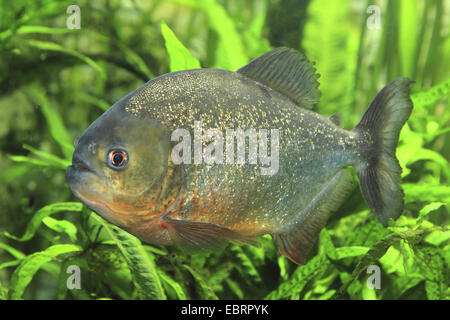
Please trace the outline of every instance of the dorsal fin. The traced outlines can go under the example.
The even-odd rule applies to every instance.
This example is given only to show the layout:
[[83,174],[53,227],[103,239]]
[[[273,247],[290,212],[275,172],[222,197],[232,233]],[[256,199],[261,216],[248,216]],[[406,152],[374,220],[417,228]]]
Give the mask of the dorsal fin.
[[248,64],[236,71],[237,72],[266,85],[276,90],[292,99],[298,105],[305,108],[311,108],[318,103],[320,95],[318,79],[319,75],[316,73],[312,63],[308,61],[305,55],[295,50],[284,47],[279,47],[253,60]]

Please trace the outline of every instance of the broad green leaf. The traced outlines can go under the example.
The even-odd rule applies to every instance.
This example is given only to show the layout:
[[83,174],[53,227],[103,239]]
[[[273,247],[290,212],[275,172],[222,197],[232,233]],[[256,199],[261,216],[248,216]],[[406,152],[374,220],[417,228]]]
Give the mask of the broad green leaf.
[[326,228],[324,228],[320,231],[319,238],[319,252],[322,253],[326,254],[330,259],[335,260],[337,259],[337,254],[336,249],[332,241],[331,237]]
[[[417,148],[414,153],[408,159],[406,163],[406,165],[410,165],[418,161],[423,160],[429,160],[434,162],[440,165],[441,169],[447,178],[450,179],[450,173],[449,164],[447,160],[440,154],[439,153],[429,149],[423,148]],[[410,170],[406,171],[409,173]]]
[[317,300],[328,300],[335,294],[336,290],[335,289],[331,289],[333,290],[330,290],[323,294],[319,297],[318,296]]
[[444,243],[450,240],[450,229],[446,231],[434,231],[429,234],[425,237],[425,241],[435,246],[439,246]]
[[172,297],[174,299],[176,298],[180,300],[186,300],[187,298],[185,294],[181,285],[174,280],[163,271],[162,270],[158,270],[158,274],[165,289],[168,294],[171,290],[173,292]]
[[287,259],[283,256],[279,256],[277,260],[279,269],[280,269],[280,275],[283,280],[287,280],[289,275],[288,276],[287,269]]
[[40,269],[42,265],[52,260],[56,257],[62,254],[80,251],[83,249],[79,246],[67,244],[58,244],[60,245],[55,245],[48,248],[43,251],[34,253],[25,258],[14,272],[11,278],[9,294],[10,299],[16,300],[17,299],[21,299],[26,288],[36,272]]
[[244,299],[244,294],[238,283],[229,278],[228,278],[224,280],[230,288],[233,293],[239,298],[237,299]]
[[422,222],[426,215],[430,214],[429,213],[438,209],[442,206],[447,204],[440,202],[433,202],[424,206],[419,212],[419,216],[416,221],[416,226],[419,226]]
[[335,294],[334,298],[337,298],[344,294],[355,279],[357,279],[363,271],[367,269],[369,265],[376,264],[377,260],[381,258],[386,252],[390,246],[400,239],[400,236],[395,234],[388,234],[388,235],[373,245],[370,249],[361,259],[352,273],[351,277],[347,281]]
[[26,231],[22,237],[17,237],[12,235],[7,232],[3,232],[4,235],[17,241],[21,241],[22,242],[30,240],[34,235],[41,224],[42,220],[46,217],[53,214],[60,212],[68,211],[81,212],[83,207],[82,203],[76,202],[61,202],[59,203],[55,203],[46,206],[37,211],[33,216],[30,222],[28,223]]
[[135,237],[119,228],[108,223],[102,218],[93,213],[93,218],[101,224],[118,247],[122,253],[127,263],[133,277],[133,281],[137,289],[141,299],[164,300],[166,296],[162,287],[160,279],[158,275],[157,269],[153,260],[153,256],[144,249],[139,240]]
[[242,248],[241,246],[237,245],[232,245],[231,248],[239,262],[237,264],[236,262],[236,267],[242,275],[242,276],[251,278],[255,283],[260,283],[262,280],[261,276],[258,271],[253,262]]
[[72,242],[76,242],[77,238],[77,229],[75,225],[69,221],[63,220],[58,220],[47,216],[42,219],[42,222],[48,227],[56,232],[65,233],[68,235]]
[[306,264],[298,267],[294,272],[289,280],[284,282],[275,290],[268,294],[265,298],[267,300],[273,300],[284,299],[289,298],[294,299],[295,295],[299,295],[304,288],[311,280],[325,272],[331,263],[329,259],[323,254],[314,257]]
[[425,91],[419,92],[411,95],[412,100],[415,108],[422,108],[433,104],[444,97],[449,94],[450,90],[450,78],[441,83]]
[[168,252],[166,250],[157,248],[153,246],[148,245],[144,245],[145,250],[150,251],[148,252],[153,253],[158,255],[162,255],[164,256],[168,254]]
[[363,285],[362,288],[362,299],[365,300],[377,300],[376,289],[370,287],[366,285]]
[[423,277],[415,276],[417,275],[413,275],[411,276],[396,276],[392,277],[392,283],[390,289],[392,296],[393,299],[400,299],[403,294],[409,289],[414,287],[423,281]]
[[425,287],[428,299],[437,300],[441,300],[445,298],[449,281],[450,281],[448,272],[443,272],[449,269],[444,258],[438,248],[430,247],[423,247],[416,249],[416,260],[418,263],[426,280]]
[[167,25],[164,21],[161,21],[161,32],[165,40],[166,49],[170,57],[170,71],[173,72],[183,70],[192,69],[196,69],[201,68],[199,61],[191,55],[191,54],[178,39],[171,29]]
[[224,263],[220,264],[216,267],[210,270],[210,274],[207,278],[207,282],[214,292],[219,292],[223,291],[223,286],[225,282],[225,280],[229,278],[231,273],[234,268],[235,270],[235,264],[230,262],[226,262],[228,263]]
[[368,247],[372,245],[381,239],[388,232],[376,219],[372,218],[361,225],[348,235],[344,244],[346,246],[364,246]]
[[203,277],[196,271],[188,265],[183,265],[184,268],[189,271],[189,272],[195,280],[195,282],[199,296],[200,299],[209,300],[217,300],[219,299]]
[[347,247],[340,247],[336,248],[336,259],[339,260],[347,258],[360,256],[364,255],[368,252],[369,248],[368,247],[358,246],[351,246]]
[[443,202],[450,203],[450,186],[445,185],[433,184],[425,183],[427,184],[415,183],[403,183],[402,186],[404,190],[405,194],[405,203],[414,202]]

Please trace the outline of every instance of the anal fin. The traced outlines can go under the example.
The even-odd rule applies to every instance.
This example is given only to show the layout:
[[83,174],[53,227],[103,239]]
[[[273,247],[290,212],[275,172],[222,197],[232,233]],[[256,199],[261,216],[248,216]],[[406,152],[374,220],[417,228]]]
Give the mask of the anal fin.
[[297,220],[286,228],[272,234],[272,236],[281,254],[282,254],[295,263],[302,264],[306,262],[308,254],[315,242],[319,232],[325,225],[331,213],[337,209],[346,198],[352,189],[352,177],[348,170],[345,169],[338,172],[331,180],[316,196],[306,208],[297,216]]

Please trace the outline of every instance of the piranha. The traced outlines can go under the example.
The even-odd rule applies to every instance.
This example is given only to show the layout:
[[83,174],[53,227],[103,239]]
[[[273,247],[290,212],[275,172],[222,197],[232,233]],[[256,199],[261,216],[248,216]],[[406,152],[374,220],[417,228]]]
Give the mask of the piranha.
[[[381,224],[387,226],[389,220],[398,218],[403,209],[403,191],[400,184],[401,169],[395,155],[400,131],[413,110],[408,90],[412,80],[400,77],[385,86],[375,97],[359,123],[351,130],[341,128],[334,117],[325,117],[311,110],[320,98],[318,75],[312,63],[300,52],[287,48],[277,48],[255,59],[235,72],[217,69],[199,69],[174,72],[156,77],[122,98],[91,124],[76,143],[72,164],[66,171],[67,182],[74,195],[90,208],[110,222],[149,243],[164,245],[180,245],[197,248],[214,247],[229,240],[246,243],[261,235],[270,234],[281,253],[295,263],[304,264],[319,232],[324,227],[330,214],[338,209],[352,190],[353,178],[347,167],[355,167],[362,194],[372,212]],[[263,161],[261,150],[271,154],[276,166],[270,175],[261,171],[268,163]],[[234,129],[233,140],[225,148],[219,134],[207,135],[207,128],[223,134]],[[246,161],[236,161],[234,152],[239,149],[248,152]],[[261,132],[270,131],[273,144],[264,146]],[[254,135],[258,138],[258,154],[251,154],[255,150]],[[223,151],[227,160],[220,162],[218,155]],[[174,135],[181,130],[186,135]]]

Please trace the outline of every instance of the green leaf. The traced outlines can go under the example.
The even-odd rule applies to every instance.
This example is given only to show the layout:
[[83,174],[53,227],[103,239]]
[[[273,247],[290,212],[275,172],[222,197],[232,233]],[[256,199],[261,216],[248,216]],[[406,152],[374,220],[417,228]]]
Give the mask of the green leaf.
[[0,300],[7,300],[7,297],[6,290],[3,288],[1,280],[0,282]]
[[214,0],[205,0],[201,1],[189,0],[171,0],[177,3],[196,9],[202,10],[207,14],[209,26],[219,37],[219,41],[215,50],[215,62],[213,67],[234,71],[243,66],[249,62],[240,36],[236,29],[235,23],[224,8],[224,7]]
[[322,253],[326,254],[330,259],[335,260],[337,259],[337,254],[336,249],[332,241],[331,237],[326,228],[324,228],[320,231],[319,238],[319,252]]
[[122,253],[133,277],[133,281],[137,289],[141,299],[162,300],[166,299],[166,296],[162,287],[158,273],[151,254],[147,253],[137,238],[119,228],[108,223],[102,218],[93,213],[92,213],[95,220],[101,224],[118,247]]
[[98,107],[102,110],[105,111],[109,109],[111,105],[102,99],[98,98],[88,94],[83,94],[81,97],[83,100],[94,105]]
[[336,259],[339,260],[352,257],[356,257],[359,256],[364,255],[368,252],[370,248],[361,246],[349,246],[351,247],[346,246],[348,247],[342,247],[336,248]]
[[41,151],[34,148],[28,145],[24,144],[23,148],[44,159],[49,161],[50,163],[54,164],[55,168],[57,166],[65,170],[67,166],[71,165],[71,161],[66,160],[58,157],[52,154]]
[[168,293],[173,290],[172,298],[174,299],[176,298],[180,300],[186,300],[187,298],[180,284],[178,283],[169,276],[163,271],[162,270],[158,270],[158,274],[164,287]]
[[164,21],[161,21],[161,32],[165,40],[165,45],[168,53],[170,57],[170,71],[173,72],[182,70],[193,69],[197,69],[201,68],[199,61],[191,55],[191,54],[178,39],[171,29],[167,25]]
[[352,273],[350,278],[347,281],[336,293],[334,297],[335,298],[342,296],[347,290],[354,280],[357,279],[364,270],[367,270],[368,266],[373,264],[384,255],[390,246],[400,239],[400,236],[396,234],[388,234],[387,236],[379,241],[373,245],[370,249],[361,259]]
[[109,37],[102,34],[91,29],[78,30],[78,31],[85,32],[89,38],[94,39],[93,41],[101,42],[104,46],[109,47],[116,47],[126,61],[132,66],[136,67],[137,71],[141,72],[147,79],[151,79],[155,77],[146,64],[144,60],[140,56],[124,43],[115,38]]
[[416,256],[416,260],[421,269],[422,273],[426,279],[425,286],[428,299],[437,300],[443,300],[446,296],[446,291],[450,280],[448,271],[449,267],[446,262],[439,249],[432,247],[423,247],[415,249]]
[[419,212],[419,216],[416,221],[416,226],[418,227],[422,222],[426,215],[430,214],[429,213],[438,209],[442,206],[447,204],[440,202],[433,202],[424,206]]
[[183,265],[185,269],[189,271],[189,272],[195,280],[196,285],[199,296],[200,299],[211,300],[216,300],[220,299],[217,296],[201,275],[196,271],[188,265]]
[[0,269],[12,267],[19,265],[21,261],[21,259],[17,260],[14,260],[8,261],[4,263],[0,264]]
[[278,288],[267,295],[264,299],[271,300],[275,300],[288,298],[300,294],[306,285],[313,279],[324,273],[331,264],[330,260],[326,257],[325,253],[314,257],[306,264],[301,266],[298,266],[288,281],[282,283]]
[[[415,148],[414,153],[410,155],[406,162],[406,165],[410,165],[418,161],[423,160],[429,160],[434,162],[438,164],[447,178],[450,179],[450,171],[448,161],[440,154],[439,153],[429,149],[423,148]],[[403,148],[400,148],[399,153],[402,152]]]
[[22,242],[30,240],[34,235],[41,224],[42,220],[46,217],[53,214],[66,211],[81,212],[83,207],[82,203],[76,202],[62,202],[58,203],[54,203],[46,206],[37,211],[33,216],[30,222],[28,223],[26,231],[22,237],[17,237],[12,235],[7,232],[2,233],[6,236],[17,241],[21,241]]
[[27,256],[18,250],[10,246],[5,243],[0,242],[0,248],[3,249],[9,253],[15,258],[17,259],[21,259]]
[[21,156],[9,155],[8,156],[12,161],[19,162],[29,163],[37,166],[52,167],[65,170],[71,163],[70,161],[60,158],[52,154],[47,153],[33,148],[33,147],[27,145],[23,145],[23,147],[42,159],[36,158],[38,159],[25,156]]
[[68,235],[72,242],[76,242],[77,238],[77,230],[76,226],[72,223],[68,221],[64,220],[58,220],[50,217],[46,217],[42,219],[42,221],[45,225],[56,232],[65,233]]
[[229,287],[232,292],[239,298],[237,299],[244,299],[244,294],[238,283],[229,278],[228,277],[225,281]]
[[9,296],[11,300],[21,299],[26,288],[36,272],[40,269],[42,265],[52,260],[56,257],[62,254],[80,251],[83,249],[79,246],[68,244],[58,244],[50,247],[43,251],[31,254],[25,258],[14,272],[11,278]]
[[402,186],[404,190],[405,194],[405,203],[416,202],[443,202],[450,203],[450,186],[437,184],[433,184],[425,183],[427,184],[413,183],[403,183]]
[[90,66],[97,71],[100,77],[104,79],[106,78],[106,74],[102,67],[90,58],[72,49],[69,49],[58,44],[53,42],[45,41],[30,39],[22,39],[21,41],[23,44],[43,50],[54,51],[70,55],[75,57],[79,59]]
[[344,244],[346,246],[363,246],[370,247],[378,241],[385,235],[389,232],[375,219],[371,217],[371,218],[361,225],[348,235]]
[[35,86],[30,90],[32,97],[35,102],[40,107],[43,114],[46,119],[51,134],[54,139],[59,145],[64,155],[67,160],[71,160],[73,155],[74,147],[72,143],[72,137],[68,132],[65,126],[61,116],[56,108],[55,108],[48,102],[44,89]]
[[404,77],[413,78],[414,74],[413,69],[417,61],[414,60],[415,48],[417,41],[417,35],[420,25],[417,23],[411,23],[411,21],[416,21],[420,18],[417,10],[418,2],[417,0],[401,0],[399,10],[401,13],[399,16],[400,27],[398,28],[399,46],[398,48],[400,52],[401,59],[400,59],[402,74]]
[[287,280],[289,276],[287,270],[287,259],[283,256],[279,256],[277,260],[279,269],[280,269],[280,276],[283,280]]
[[29,34],[37,33],[40,34],[47,34],[58,35],[70,33],[74,33],[77,31],[73,29],[63,28],[55,28],[43,26],[27,25],[26,25],[19,27],[16,31],[16,35]]
[[349,124],[353,124],[358,121],[356,113],[351,109],[351,105],[355,97],[354,93],[355,77],[357,65],[357,51],[359,44],[359,37],[357,29],[352,28],[349,17],[350,7],[350,2],[345,1],[341,2],[336,1],[316,0],[310,2],[307,8],[308,17],[303,30],[302,47],[307,55],[309,60],[316,63],[317,73],[321,74],[320,79],[321,97],[318,108],[322,114],[326,114],[330,115],[338,111],[346,115],[343,120]]
[[51,162],[47,160],[32,158],[27,156],[13,155],[8,154],[8,158],[13,161],[19,163],[25,163],[30,164],[34,166],[47,167],[51,167],[60,169],[64,168],[62,166],[53,162]]
[[262,282],[262,278],[257,269],[253,263],[252,259],[250,259],[248,255],[244,251],[241,246],[237,245],[232,245],[231,248],[239,262],[237,264],[236,262],[236,267],[245,279],[246,278],[251,278],[252,282],[258,283]]
[[412,100],[415,108],[423,108],[429,105],[433,105],[434,103],[448,95],[450,91],[450,78],[441,83],[425,91],[419,92],[411,95]]

